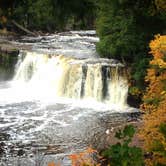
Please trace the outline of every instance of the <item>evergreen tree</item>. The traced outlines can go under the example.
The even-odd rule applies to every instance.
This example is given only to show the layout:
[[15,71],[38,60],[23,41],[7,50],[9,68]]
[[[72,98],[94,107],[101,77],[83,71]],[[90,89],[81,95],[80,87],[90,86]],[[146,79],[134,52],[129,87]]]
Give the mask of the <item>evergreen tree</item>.
[[143,79],[146,73],[146,68],[148,64],[149,58],[147,57],[148,51],[148,42],[152,39],[154,34],[158,33],[162,33],[165,28],[166,23],[164,18],[158,10],[157,12],[154,0],[144,0],[146,1],[138,0],[133,1],[129,0],[99,0],[98,5],[99,3],[100,10],[98,19],[97,24],[97,32],[100,38],[100,42],[97,45],[97,49],[101,56],[111,58],[115,58],[120,60],[128,64],[132,65],[132,75],[136,82],[138,86],[142,87]]
[[8,24],[10,24],[11,20],[14,20],[21,25],[31,30],[56,31],[54,30],[62,31],[68,29],[85,29],[94,28],[95,17],[96,13],[96,6],[93,0],[68,0],[70,1],[62,0],[35,0],[37,1],[31,0],[3,0],[1,1],[0,2],[0,23],[1,27],[4,26],[4,20],[8,19]]

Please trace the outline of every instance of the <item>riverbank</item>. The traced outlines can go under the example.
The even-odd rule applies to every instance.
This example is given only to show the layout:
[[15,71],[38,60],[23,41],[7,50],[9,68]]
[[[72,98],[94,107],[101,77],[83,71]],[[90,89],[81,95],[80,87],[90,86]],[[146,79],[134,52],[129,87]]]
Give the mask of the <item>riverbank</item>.
[[33,47],[26,45],[23,44],[21,45],[15,43],[13,43],[17,40],[21,38],[22,37],[15,34],[16,35],[4,35],[0,34],[0,54],[5,54],[14,55],[18,55],[18,53],[20,49],[23,50],[29,50]]

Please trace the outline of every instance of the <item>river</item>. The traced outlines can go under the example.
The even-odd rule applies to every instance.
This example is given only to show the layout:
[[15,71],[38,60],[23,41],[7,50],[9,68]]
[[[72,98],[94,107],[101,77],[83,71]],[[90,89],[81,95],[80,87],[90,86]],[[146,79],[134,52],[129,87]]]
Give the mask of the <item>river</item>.
[[50,162],[54,161],[55,163],[59,161],[62,165],[67,166],[72,165],[67,155],[81,151],[92,145],[94,148],[101,149],[107,144],[108,135],[117,126],[136,119],[138,115],[136,109],[129,107],[126,102],[127,97],[128,85],[124,65],[115,60],[111,60],[99,58],[94,45],[100,40],[96,36],[94,31],[71,31],[71,32],[48,35],[36,37],[23,37],[10,43],[24,47],[28,46],[30,50],[22,49],[19,54],[13,77],[9,80],[0,80],[0,136],[1,146],[0,161],[1,165],[23,166],[46,165]]

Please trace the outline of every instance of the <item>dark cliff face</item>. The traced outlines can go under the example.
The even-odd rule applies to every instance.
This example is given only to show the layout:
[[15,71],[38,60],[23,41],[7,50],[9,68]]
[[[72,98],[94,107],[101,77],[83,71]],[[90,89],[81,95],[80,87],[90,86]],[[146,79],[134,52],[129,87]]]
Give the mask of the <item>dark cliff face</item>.
[[128,105],[135,108],[139,108],[142,101],[141,98],[141,96],[136,96],[132,95],[129,93],[128,92],[127,103]]
[[15,68],[16,62],[17,64],[18,51],[16,50],[0,50],[0,81],[3,80],[8,80],[12,78],[14,74]]

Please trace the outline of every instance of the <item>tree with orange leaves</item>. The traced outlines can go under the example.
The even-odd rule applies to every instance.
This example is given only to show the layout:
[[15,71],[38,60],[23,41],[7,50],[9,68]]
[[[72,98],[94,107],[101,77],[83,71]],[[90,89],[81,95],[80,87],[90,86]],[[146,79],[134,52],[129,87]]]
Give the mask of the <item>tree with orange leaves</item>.
[[83,152],[78,153],[76,154],[72,154],[68,157],[70,158],[72,162],[72,166],[100,166],[100,164],[95,161],[93,157],[95,153],[96,155],[97,153],[98,158],[99,157],[98,152],[95,150],[89,147],[90,148],[88,148]]
[[143,98],[144,102],[141,106],[141,108],[145,113],[143,120],[144,124],[141,130],[140,135],[144,142],[145,151],[152,152],[152,159],[146,162],[149,166],[153,165],[157,166],[158,165],[162,165],[166,164],[166,35],[164,36],[157,35],[154,40],[150,42],[151,54],[153,55],[153,59],[150,62],[150,67],[147,72],[146,81],[150,84],[147,88],[146,93]]

